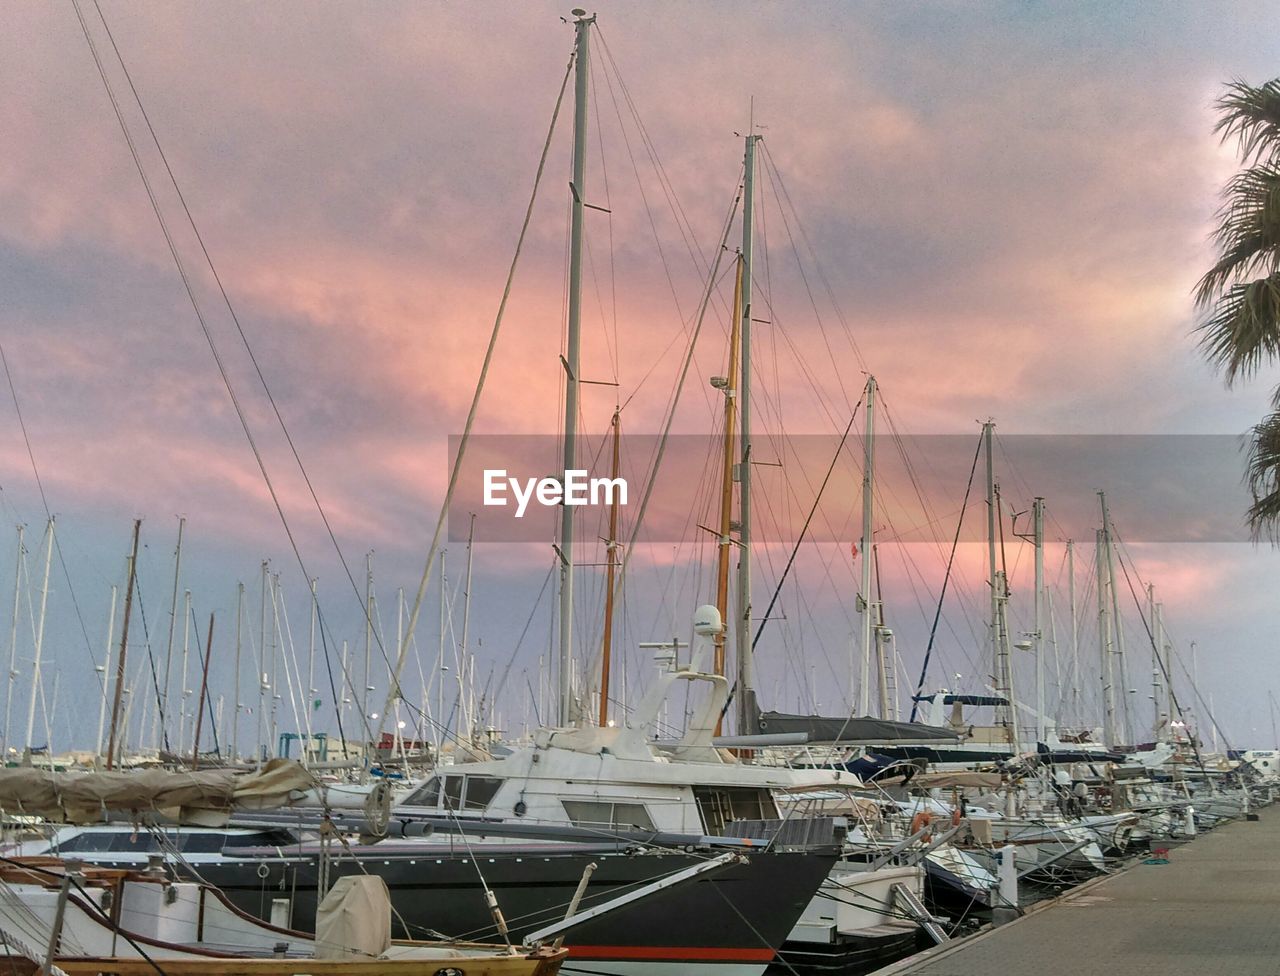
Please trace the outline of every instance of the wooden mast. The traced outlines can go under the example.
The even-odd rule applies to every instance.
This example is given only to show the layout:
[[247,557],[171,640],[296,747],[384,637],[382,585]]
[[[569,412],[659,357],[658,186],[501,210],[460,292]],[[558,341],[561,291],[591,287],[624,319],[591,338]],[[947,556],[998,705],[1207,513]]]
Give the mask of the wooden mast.
[[126,654],[131,610],[136,574],[136,563],[139,540],[141,519],[135,519],[123,615],[122,634],[117,664],[116,684],[113,703],[106,761],[106,768],[109,772],[113,769],[117,734],[125,677]]
[[[602,648],[602,665],[599,710],[599,727],[607,727],[610,680],[612,629],[614,612],[615,578],[617,568],[619,495],[616,490],[611,495],[609,527],[609,534],[606,544],[607,567],[606,572],[605,603]],[[615,484],[619,478],[620,458],[620,407],[616,407],[612,419],[612,453],[611,478]]]
[[[724,443],[717,579],[716,606],[723,622],[727,620],[731,539],[733,487],[736,454],[735,431],[739,366],[743,264],[739,255],[736,275],[731,329],[728,374],[722,381],[725,401]],[[714,672],[719,675],[726,675],[727,624],[715,638]],[[722,720],[718,719],[715,734],[720,736]]]

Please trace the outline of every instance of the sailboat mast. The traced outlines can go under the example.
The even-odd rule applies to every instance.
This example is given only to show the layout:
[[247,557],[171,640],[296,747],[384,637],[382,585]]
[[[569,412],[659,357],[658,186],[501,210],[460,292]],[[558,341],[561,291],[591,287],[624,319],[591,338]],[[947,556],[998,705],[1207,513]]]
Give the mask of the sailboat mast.
[[170,719],[170,705],[172,662],[181,568],[183,532],[185,525],[185,517],[180,515],[175,553],[175,561],[171,599],[171,608],[166,647],[163,693],[162,697],[163,709],[161,739],[167,741],[168,730],[167,726]]
[[[615,491],[611,496],[609,530],[609,535],[606,545],[607,564],[606,571],[605,602],[602,647],[602,663],[599,710],[599,726],[606,727],[608,723],[608,715],[614,607],[614,590],[618,556],[617,534],[618,530],[619,496]],[[619,477],[620,459],[620,408],[615,407],[612,422],[612,461],[610,478],[616,482]]]
[[[735,283],[733,309],[733,320],[731,324],[728,373],[723,382],[724,406],[724,443],[717,569],[716,606],[723,622],[728,620],[728,594],[731,546],[733,486],[736,454],[735,430],[737,415],[738,383],[742,292],[742,263],[739,258]],[[727,626],[716,638],[714,668],[716,674],[725,675],[726,666]],[[719,380],[713,380],[713,385],[719,385]],[[721,731],[718,722],[717,735]]]
[[[1133,740],[1131,733],[1131,710],[1128,703],[1128,686],[1125,656],[1124,636],[1116,574],[1113,535],[1113,527],[1104,493],[1100,493],[1104,530],[1105,552],[1107,563],[1107,573],[1110,584],[1110,592],[1113,641],[1112,645],[1113,659],[1111,669],[1113,709],[1115,705],[1114,682],[1120,681],[1123,696],[1120,700],[1123,717],[1123,728],[1124,744],[1131,744]],[[1116,728],[1117,735],[1122,730]]]
[[95,760],[101,756],[105,721],[105,711],[110,679],[111,651],[118,592],[117,586],[113,585],[111,589],[111,602],[106,640],[104,664],[101,669],[102,673],[102,697],[100,701],[99,717],[97,735],[95,742]]
[[1043,743],[1046,739],[1044,657],[1044,516],[1044,498],[1036,497],[1033,502],[1034,571],[1035,582],[1033,635],[1035,658],[1036,696],[1037,717],[1036,722],[1037,743]]
[[[862,484],[862,523],[860,547],[861,567],[860,595],[861,599],[861,650],[857,714],[864,716],[869,715],[870,701],[870,669],[873,636],[872,559],[874,461],[874,410],[877,385],[874,376],[868,376],[865,388],[866,412],[866,427],[864,441],[864,466]],[[850,704],[854,700],[851,693]]]
[[116,744],[124,686],[126,678],[126,657],[129,626],[136,573],[136,565],[141,519],[136,519],[134,526],[133,537],[123,614],[122,633],[117,665],[117,672],[106,760],[106,768],[109,772],[114,768]]
[[41,670],[43,637],[47,603],[48,587],[54,538],[55,525],[53,517],[49,518],[46,531],[47,545],[39,614],[36,626],[36,633],[34,641],[34,655],[32,677],[32,685],[26,732],[26,746],[31,747],[37,698],[41,691]]
[[755,149],[759,137],[749,130],[745,139],[742,228],[740,345],[741,371],[739,410],[741,456],[738,470],[739,488],[739,542],[737,622],[735,640],[738,664],[737,687],[737,733],[746,734],[754,731],[757,714],[753,684],[751,637],[751,519],[750,485],[751,479],[751,360],[750,345],[752,314],[752,281]]
[[243,625],[243,606],[245,591],[244,582],[237,582],[237,592],[234,671],[235,669],[233,721],[231,733],[231,757],[234,762],[240,762],[238,734],[240,721],[241,703],[240,667],[242,651]]
[[[596,18],[576,9],[575,106],[568,303],[567,344],[565,360],[566,384],[563,454],[563,477],[576,468],[576,428],[579,405],[584,197],[586,186],[585,160],[588,99],[590,28]],[[575,505],[561,505],[560,547],[561,579],[559,610],[559,683],[558,726],[565,727],[571,724],[572,670],[573,554]]]
[[1118,745],[1115,724],[1114,675],[1111,621],[1108,592],[1113,582],[1110,577],[1107,556],[1107,534],[1105,511],[1105,496],[1100,491],[1099,496],[1103,500],[1104,514],[1103,528],[1097,532],[1097,586],[1104,715],[1104,742],[1109,749]]
[[[18,524],[17,529],[18,546],[15,570],[13,610],[11,620],[9,666],[7,680],[3,751],[0,755],[0,761],[7,761],[10,741],[13,690],[18,675],[17,668],[17,632],[20,609],[21,582],[24,563],[24,525]],[[104,669],[104,701],[106,673]],[[114,612],[114,591],[113,593],[113,614]]]

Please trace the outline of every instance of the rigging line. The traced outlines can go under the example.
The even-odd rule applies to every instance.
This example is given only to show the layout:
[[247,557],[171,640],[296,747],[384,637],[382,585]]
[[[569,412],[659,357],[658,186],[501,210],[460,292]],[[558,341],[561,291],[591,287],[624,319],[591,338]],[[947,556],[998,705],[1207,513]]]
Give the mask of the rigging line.
[[[814,267],[840,324],[863,371],[870,371],[862,352],[854,336],[847,319],[836,300],[833,290],[802,221],[799,212],[792,201],[781,172],[772,158],[769,146],[765,143],[764,148],[769,170],[776,175],[778,188],[782,191],[780,199],[784,199],[796,221],[797,228],[813,260]],[[784,218],[784,224],[787,224],[789,234],[789,225]]]
[[[166,750],[170,749],[167,726],[166,705],[160,692],[156,665],[150,638],[145,609],[145,603],[143,597],[141,575],[135,566],[133,570],[137,595],[137,603],[144,635],[144,645],[146,649],[163,741]],[[140,732],[140,745],[142,736]]]
[[494,694],[495,705],[504,690],[509,674],[518,653],[528,633],[537,612],[542,603],[542,599],[557,567],[557,561],[553,560],[540,589],[533,606],[501,676]]
[[[359,595],[358,588],[333,530],[292,437],[264,375],[260,365],[197,225],[147,112],[130,72],[97,0],[93,0],[95,8],[119,65],[180,204],[247,353],[288,445],[354,592]],[[143,180],[172,251],[173,244],[154,195],[151,190],[130,136],[82,16],[81,24],[107,90]],[[326,638],[323,624],[321,630],[321,642],[331,686],[333,685],[330,643],[331,638]],[[209,330],[205,328],[206,335],[230,393],[229,380],[216,351]],[[285,518],[260,458],[259,464],[283,523]],[[286,521],[285,528],[306,579],[312,578],[305,568]],[[258,452],[246,422],[245,430],[256,457]],[[187,285],[186,276],[174,250],[174,258]],[[345,733],[339,720],[339,733],[345,749]],[[187,289],[194,306],[195,300],[188,283]],[[204,321],[197,307],[196,312],[204,328]],[[79,17],[79,0],[73,0]],[[236,397],[232,394],[233,404]],[[238,404],[235,409],[240,413]]]
[[798,537],[775,588],[773,595],[765,610],[751,644],[751,650],[754,651],[794,562],[807,533],[810,524],[820,504],[824,492],[843,450],[862,403],[859,401],[851,414],[849,422],[842,435],[830,464],[816,494],[809,512],[802,526]]
[[735,193],[724,224],[715,260],[708,276],[699,311],[673,395],[642,497],[615,581],[615,594],[622,590],[630,562],[664,456],[668,438],[693,357],[697,341],[702,329],[718,276],[719,267],[727,248],[727,242],[741,197],[740,187]]
[[[0,343],[0,363],[2,363],[17,417],[47,520],[53,519],[35,457],[32,445],[21,409],[16,389],[2,343]],[[62,550],[61,540],[55,533],[54,542],[59,561],[86,646],[96,671],[97,657],[89,637],[84,619]]]
[[387,705],[383,710],[380,722],[384,722],[396,698],[403,700],[400,687],[400,679],[434,566],[442,532],[457,483],[504,318],[516,271],[532,216],[567,84],[577,57],[576,46],[568,60],[540,157],[530,197],[484,356],[480,374],[463,429],[448,484],[427,556],[424,569],[404,633],[394,669],[390,677]]
[[[827,492],[827,485],[845,448],[845,444],[854,425],[861,402],[852,411],[847,425],[829,465],[813,501],[813,506],[809,508],[809,515],[805,516],[804,525],[800,525],[800,534],[791,550],[791,555],[787,557],[786,566],[782,566],[782,573],[778,578],[778,583],[773,589],[773,595],[769,600],[769,605],[764,608],[764,614],[760,619],[760,624],[755,631],[755,637],[751,638],[751,651],[755,652],[755,647],[760,641],[760,634],[764,634],[764,627],[768,622],[782,592],[782,588],[791,572],[791,568],[800,552],[800,547],[804,542],[805,534],[809,532],[809,525],[822,500],[823,492]],[[736,687],[731,689],[722,711],[726,713],[736,691]]]
[[980,435],[972,464],[968,484],[966,489],[946,571],[939,596],[937,607],[922,665],[920,678],[913,696],[912,707],[909,722],[916,721],[919,704],[916,700],[923,692],[928,666],[932,653],[938,626],[960,538],[964,516],[971,493],[982,448],[982,439]]
[[[1122,553],[1119,562],[1149,641],[1154,648],[1155,641],[1141,601],[1135,588],[1124,558],[1127,549],[1112,525],[1111,533],[1121,544]],[[1177,710],[1180,719],[1186,722],[1186,716],[1178,700],[1171,676],[1162,656],[1157,653],[1156,657],[1166,681],[1170,701]],[[1192,748],[1198,765],[1202,774],[1208,777],[1198,743],[1195,736],[1190,736]],[[1230,741],[1212,713],[1205,709],[1212,723],[1230,749]],[[1137,575],[1136,565],[1133,572]]]
[[[832,348],[829,336],[811,288],[808,277],[805,273],[803,263],[784,210],[779,205],[779,212],[796,260],[797,268],[812,307],[822,340],[828,356],[833,364],[840,361]],[[835,378],[847,406],[849,399],[848,391],[844,384],[843,371],[835,369]],[[775,184],[775,174],[771,159],[766,152],[765,157],[765,170],[769,177],[771,186]],[[775,196],[778,189],[775,185]],[[794,214],[798,222],[798,214]]]
[[[305,578],[310,579],[273,482],[270,478],[243,408],[230,381],[230,377],[195,294],[194,288],[184,265],[142,161],[118,100],[80,6],[80,0],[71,1],[96,67],[168,248],[232,404],[270,494],[274,505],[294,554],[303,570]],[[339,734],[345,750],[345,735],[339,718]],[[326,665],[330,672],[331,689],[333,684],[328,652],[326,644]]]

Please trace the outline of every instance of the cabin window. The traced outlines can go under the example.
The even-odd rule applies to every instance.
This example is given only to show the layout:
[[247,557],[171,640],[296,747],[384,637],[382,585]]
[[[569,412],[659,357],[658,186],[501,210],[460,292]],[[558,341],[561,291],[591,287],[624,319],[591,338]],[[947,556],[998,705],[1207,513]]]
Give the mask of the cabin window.
[[485,810],[502,785],[503,779],[495,777],[475,776],[467,776],[464,800],[464,809]]
[[739,820],[758,820],[777,819],[779,815],[776,804],[770,791],[766,789],[746,787],[694,787],[694,793],[707,834],[718,834],[728,822]]
[[416,790],[405,800],[405,804],[410,805],[430,807],[437,807],[440,791],[440,777],[434,775],[423,785]]
[[622,802],[573,800],[561,800],[569,820],[575,825],[584,827],[601,826],[623,829],[636,829],[650,831],[657,829],[643,804]]
[[464,777],[457,775],[450,775],[443,778],[444,806],[450,810],[458,810],[463,809],[462,797],[463,793]]

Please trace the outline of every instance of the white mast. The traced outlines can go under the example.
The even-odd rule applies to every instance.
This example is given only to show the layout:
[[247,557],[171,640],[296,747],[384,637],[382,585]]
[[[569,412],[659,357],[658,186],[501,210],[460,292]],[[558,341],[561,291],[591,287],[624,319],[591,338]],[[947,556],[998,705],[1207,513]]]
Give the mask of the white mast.
[[1101,502],[1104,527],[1105,550],[1110,588],[1111,609],[1114,639],[1112,647],[1114,658],[1112,673],[1112,684],[1116,679],[1121,682],[1122,696],[1120,700],[1123,716],[1125,745],[1132,744],[1131,713],[1129,701],[1123,625],[1120,610],[1118,583],[1115,571],[1115,559],[1113,543],[1113,528],[1104,493],[1099,492]]
[[[869,375],[865,387],[866,413],[866,427],[864,439],[864,467],[862,483],[862,525],[860,546],[861,568],[860,596],[861,628],[861,652],[857,706],[857,714],[863,716],[870,715],[870,670],[873,634],[872,562],[874,460],[874,404],[876,389],[876,379]],[[849,703],[853,703],[852,692]]]
[[1163,688],[1164,654],[1163,605],[1155,601],[1154,584],[1150,584],[1148,590],[1150,605],[1150,615],[1152,622],[1152,638],[1153,661],[1152,680],[1155,740],[1160,741],[1170,729],[1168,723],[1172,716],[1171,703],[1166,713],[1165,701],[1166,697]]
[[[569,471],[576,469],[576,429],[579,404],[584,196],[586,191],[585,167],[589,69],[589,44],[590,28],[595,19],[576,7],[572,14],[576,17],[575,108],[568,303],[566,355],[564,361],[566,376],[565,415],[563,451],[563,477],[567,479]],[[572,674],[573,555],[575,506],[562,504],[559,543],[561,578],[559,609],[559,682],[558,725],[565,728],[571,724]]]
[[161,739],[167,739],[170,722],[170,704],[172,660],[178,596],[179,590],[183,534],[185,523],[185,517],[180,515],[175,553],[175,564],[171,600],[171,608],[166,650],[163,693],[162,697],[163,709]]
[[997,546],[998,531],[999,501],[994,475],[993,443],[994,421],[988,421],[983,426],[986,462],[986,479],[988,514],[988,556],[991,593],[991,627],[992,655],[997,696],[1005,699],[1006,705],[996,706],[996,722],[1006,726],[1009,744],[1015,747],[1018,739],[1016,713],[1013,706],[1013,690],[1005,606],[1007,595],[1007,583],[1004,572],[999,569]]
[[1109,749],[1118,745],[1115,723],[1114,674],[1111,619],[1109,605],[1109,590],[1112,584],[1108,571],[1107,552],[1107,534],[1104,517],[1104,528],[1097,531],[1097,585],[1100,653],[1104,716],[1104,742]]
[[117,602],[118,589],[114,584],[111,589],[111,603],[106,641],[106,651],[104,663],[101,669],[102,676],[102,697],[100,703],[100,710],[95,749],[95,757],[102,757],[102,745],[105,723],[106,702],[110,686],[110,671],[112,643]]
[[442,550],[439,555],[440,571],[440,595],[439,618],[438,653],[434,678],[436,682],[437,701],[434,725],[434,734],[437,758],[443,743],[444,728],[443,695],[444,676],[447,669],[444,658],[447,614],[447,598],[446,551]]
[[1066,544],[1070,612],[1071,620],[1071,645],[1072,655],[1070,672],[1072,676],[1071,685],[1071,693],[1073,698],[1072,721],[1080,722],[1079,693],[1079,633],[1077,611],[1074,545],[1069,538]]
[[185,752],[185,745],[186,721],[188,709],[188,698],[192,691],[188,688],[189,674],[189,642],[191,627],[191,590],[184,590],[183,610],[184,622],[182,657],[181,690],[181,708],[179,721],[177,754],[182,756]]
[[1036,708],[1037,712],[1036,727],[1037,743],[1046,742],[1044,659],[1044,551],[1044,498],[1036,497],[1033,502],[1033,525],[1035,589],[1034,602],[1034,639],[1036,686]]
[[[266,610],[268,575],[268,561],[263,561],[261,565],[260,600],[260,640],[258,650],[258,706],[256,728],[257,732],[255,748],[255,764],[261,767],[266,731],[264,724],[266,695],[268,678],[265,659],[267,639],[266,620]],[[344,663],[344,679],[346,674],[345,661]]]
[[[25,527],[21,524],[17,526],[18,548],[15,570],[13,611],[11,619],[10,655],[7,682],[3,750],[0,754],[0,762],[7,761],[10,740],[13,691],[18,675],[17,666],[17,630],[20,611],[20,586],[23,568],[25,563],[24,534]],[[114,587],[113,589],[113,613],[114,611]],[[106,693],[104,681],[104,703]]]
[[54,518],[50,517],[47,526],[47,545],[40,604],[40,608],[35,638],[31,696],[28,715],[25,746],[31,747],[37,697],[41,691],[41,669],[42,647],[47,605],[48,587],[54,538],[55,525]]
[[241,698],[240,667],[242,648],[243,608],[245,589],[244,582],[237,582],[237,607],[235,637],[235,658],[234,699],[233,720],[231,734],[231,757],[234,762],[238,762],[240,757],[238,745],[238,734],[242,707]]
[[367,720],[372,718],[369,706],[371,653],[374,606],[373,587],[372,549],[366,555],[365,627],[363,678],[363,689],[359,697],[361,705],[362,712]]
[[751,581],[751,509],[750,494],[752,451],[751,428],[751,347],[755,145],[760,137],[752,132],[753,122],[745,139],[742,231],[742,268],[740,341],[741,373],[739,388],[739,418],[741,458],[738,468],[739,492],[739,532],[738,593],[735,641],[738,665],[737,689],[737,730],[740,735],[755,731],[757,709],[753,685]]

